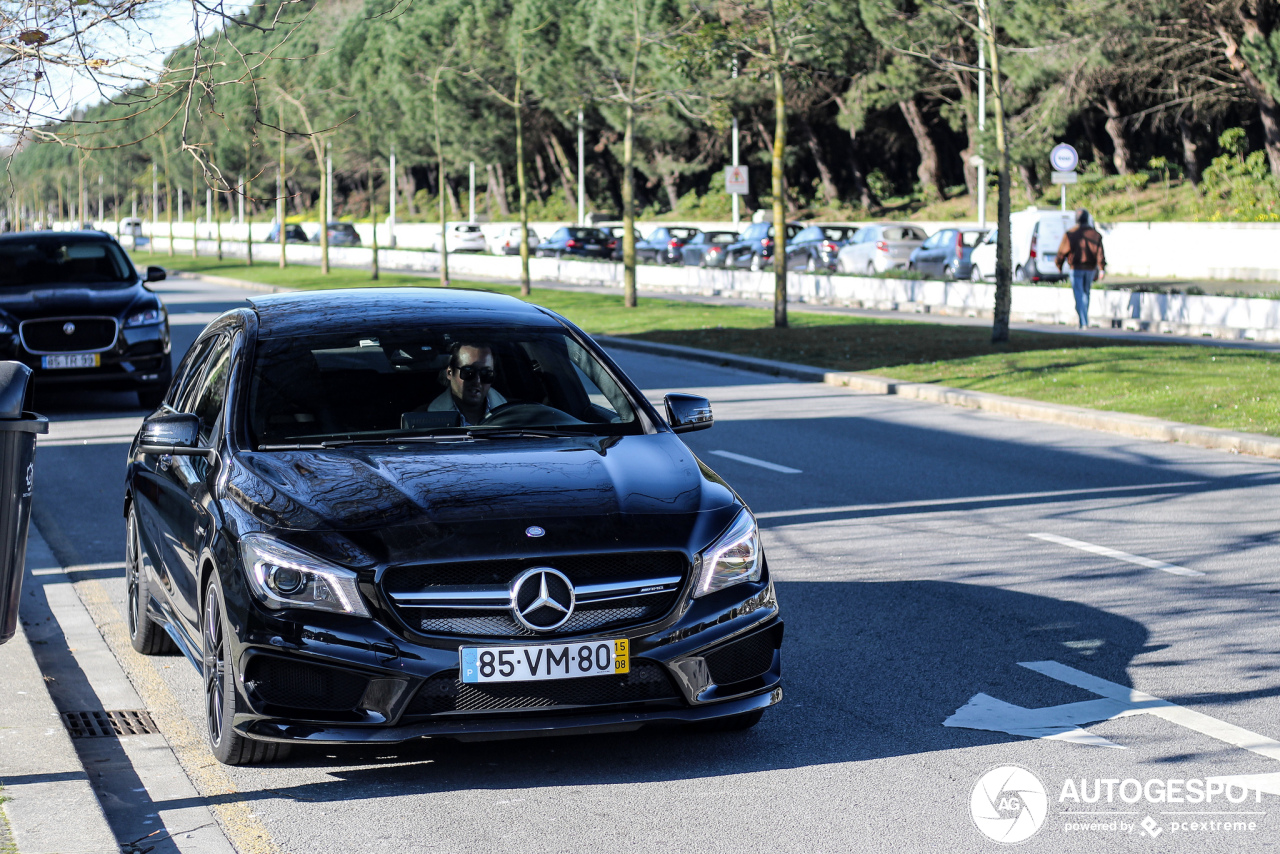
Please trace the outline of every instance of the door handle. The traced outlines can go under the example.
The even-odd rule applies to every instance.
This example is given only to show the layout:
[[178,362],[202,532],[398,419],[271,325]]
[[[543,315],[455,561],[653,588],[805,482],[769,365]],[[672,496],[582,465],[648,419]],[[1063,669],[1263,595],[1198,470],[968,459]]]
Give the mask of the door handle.
[[172,462],[172,456],[168,454],[159,455],[158,462],[158,466],[161,471],[167,471],[170,469]]

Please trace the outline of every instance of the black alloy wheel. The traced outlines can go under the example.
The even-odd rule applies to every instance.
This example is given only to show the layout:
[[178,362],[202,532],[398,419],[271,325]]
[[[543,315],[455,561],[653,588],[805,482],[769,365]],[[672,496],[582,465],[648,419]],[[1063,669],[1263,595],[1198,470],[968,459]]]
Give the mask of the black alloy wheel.
[[210,579],[206,589],[201,622],[202,644],[202,670],[205,688],[207,733],[212,752],[219,762],[229,765],[247,765],[282,760],[288,755],[290,746],[286,744],[256,741],[244,737],[233,729],[234,714],[243,708],[236,686],[237,678],[227,638],[229,626],[224,614],[224,603],[218,578],[215,573]]
[[127,621],[131,644],[136,651],[146,655],[170,654],[177,651],[176,645],[164,629],[151,620],[147,613],[147,606],[150,600],[149,581],[142,569],[141,556],[141,546],[137,529],[136,515],[131,505],[127,516],[126,529],[126,565]]

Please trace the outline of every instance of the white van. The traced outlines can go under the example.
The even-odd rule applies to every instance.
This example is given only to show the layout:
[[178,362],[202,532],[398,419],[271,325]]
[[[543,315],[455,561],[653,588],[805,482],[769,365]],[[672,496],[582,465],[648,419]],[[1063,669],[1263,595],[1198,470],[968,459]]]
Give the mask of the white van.
[[[1074,225],[1074,212],[1042,210],[1033,206],[1011,214],[1011,251],[1012,277],[1015,282],[1057,281],[1066,278],[1066,274],[1059,272],[1056,266],[1056,252],[1066,231]],[[970,279],[975,282],[995,278],[997,228],[993,228],[983,241],[972,250]]]

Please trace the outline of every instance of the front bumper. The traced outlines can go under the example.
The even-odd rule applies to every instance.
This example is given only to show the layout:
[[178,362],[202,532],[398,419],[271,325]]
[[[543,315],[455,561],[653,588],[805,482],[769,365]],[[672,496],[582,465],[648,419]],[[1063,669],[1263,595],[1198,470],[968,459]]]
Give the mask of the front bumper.
[[[457,683],[460,645],[519,645],[521,640],[498,638],[424,638],[420,644],[374,620],[352,620],[315,613],[300,615],[307,623],[296,623],[265,613],[252,602],[240,601],[246,609],[240,644],[234,642],[241,707],[231,725],[244,736],[258,740],[324,743],[391,743],[426,737],[478,740],[558,734],[612,732],[711,720],[765,709],[781,700],[781,643],[784,631],[772,585],[767,579],[758,584],[744,584],[677,607],[678,614],[646,626],[564,638],[523,638],[526,643],[552,643],[626,637],[631,645],[632,673],[660,674],[665,686],[644,696],[628,695],[614,682],[563,701],[537,703],[545,693],[563,698],[592,680],[630,680],[613,676],[476,686]],[[275,686],[314,678],[331,680],[310,695],[330,699],[345,691],[347,697],[319,710],[282,706]],[[457,707],[434,711],[442,690],[454,692]],[[227,589],[229,609],[239,596]]]
[[99,366],[94,368],[50,369],[43,367],[43,356],[26,351],[17,335],[0,336],[0,359],[19,361],[31,368],[35,384],[46,387],[67,386],[129,389],[167,388],[171,379],[170,331],[167,322],[119,330],[115,344],[109,349],[99,353]]

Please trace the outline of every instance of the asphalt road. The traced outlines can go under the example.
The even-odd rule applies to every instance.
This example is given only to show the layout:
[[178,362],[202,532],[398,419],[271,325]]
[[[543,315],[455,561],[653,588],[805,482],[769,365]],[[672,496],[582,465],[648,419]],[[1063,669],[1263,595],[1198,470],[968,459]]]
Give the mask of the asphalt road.
[[[1176,850],[1233,852],[1275,849],[1280,837],[1273,795],[1220,794],[1209,803],[1126,801],[1120,793],[1165,791],[1165,781],[1280,772],[1280,656],[1277,652],[1280,467],[1275,462],[1122,438],[619,351],[616,360],[656,400],[667,390],[695,391],[712,399],[717,425],[687,437],[688,446],[732,483],[758,515],[787,625],[784,659],[785,699],[748,733],[714,736],[672,732],[474,744],[427,742],[379,750],[311,749],[276,767],[226,769],[223,791],[195,772],[192,781],[208,804],[243,803],[280,850],[316,854],[364,852],[991,851],[1001,848],[980,831],[971,803],[978,778],[998,766],[1021,766],[1043,782],[1046,806],[1039,810],[1033,786],[997,794],[988,828],[1009,833],[1018,818],[1040,824],[1024,851]],[[123,615],[123,455],[141,414],[127,394],[41,395],[36,407],[57,422],[38,455],[36,524],[73,580],[100,582]],[[1066,738],[1038,738],[942,725],[977,694],[989,695],[967,719],[996,727],[1028,725],[1015,709],[1078,704],[1058,715],[1086,717],[1107,690],[1122,697]],[[175,282],[163,284],[180,353],[214,313],[243,299],[245,291]],[[204,730],[199,677],[179,658],[153,659],[158,684],[197,731]],[[241,830],[227,826],[232,844],[251,851]],[[165,732],[177,752],[184,750],[181,732]]]

